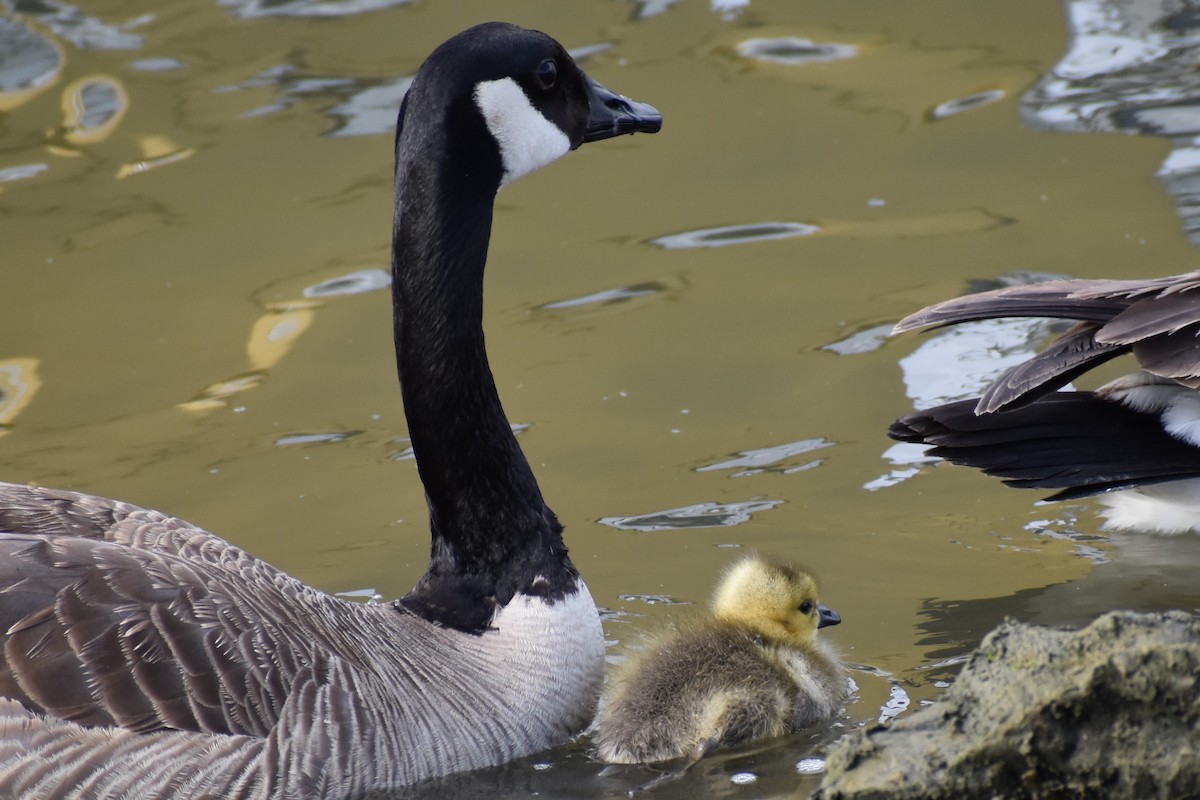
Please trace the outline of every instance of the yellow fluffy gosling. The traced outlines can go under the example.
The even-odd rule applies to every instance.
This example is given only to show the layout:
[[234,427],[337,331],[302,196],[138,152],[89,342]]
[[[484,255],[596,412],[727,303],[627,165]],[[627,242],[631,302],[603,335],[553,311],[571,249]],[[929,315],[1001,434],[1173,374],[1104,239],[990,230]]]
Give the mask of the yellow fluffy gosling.
[[842,666],[829,645],[816,637],[818,628],[840,623],[840,615],[819,603],[816,582],[811,575],[754,554],[735,564],[718,584],[712,603],[712,616],[683,626],[632,657],[611,679],[599,712],[595,739],[600,760],[611,763],[650,763],[685,757],[691,763],[713,750],[795,731],[836,714],[846,694],[847,682]]

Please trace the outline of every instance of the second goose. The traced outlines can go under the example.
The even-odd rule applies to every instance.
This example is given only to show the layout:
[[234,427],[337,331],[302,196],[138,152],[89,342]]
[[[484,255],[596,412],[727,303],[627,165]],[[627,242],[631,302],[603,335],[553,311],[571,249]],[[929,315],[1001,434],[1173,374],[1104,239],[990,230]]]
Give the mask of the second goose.
[[[1075,323],[1036,355],[1005,372],[979,398],[918,410],[895,421],[888,434],[898,440],[931,445],[930,454],[977,468],[1016,487],[1056,490],[1051,501],[1101,494],[1107,527],[1173,533],[1200,529],[1200,299],[1200,272],[1142,280],[1060,280],[977,293],[935,304],[899,321],[894,332],[1005,317],[1046,317]],[[1132,354],[1142,370],[1110,382],[1094,391],[1054,391],[1093,368],[1123,354]]]

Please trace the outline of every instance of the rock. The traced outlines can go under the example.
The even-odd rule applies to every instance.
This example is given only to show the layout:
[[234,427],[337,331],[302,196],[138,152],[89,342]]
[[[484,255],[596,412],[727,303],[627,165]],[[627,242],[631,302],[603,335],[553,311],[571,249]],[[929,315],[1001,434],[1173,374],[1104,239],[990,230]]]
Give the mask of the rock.
[[1200,797],[1200,618],[1179,611],[1149,614],[1110,612],[1079,631],[1040,628],[1007,621],[988,635],[944,697],[926,709],[888,725],[861,730],[841,740],[829,754],[827,774],[814,798],[821,800],[883,800],[988,797],[1146,799]]

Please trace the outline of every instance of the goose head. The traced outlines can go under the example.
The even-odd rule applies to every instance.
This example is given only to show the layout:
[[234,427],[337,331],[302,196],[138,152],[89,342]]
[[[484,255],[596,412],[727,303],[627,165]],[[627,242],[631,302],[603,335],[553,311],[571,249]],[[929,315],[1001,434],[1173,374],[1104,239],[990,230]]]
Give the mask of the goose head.
[[836,612],[819,603],[816,581],[810,574],[758,556],[751,556],[735,564],[722,579],[715,592],[712,605],[714,616],[720,621],[750,629],[769,643],[803,645],[812,641],[818,629],[840,623],[841,619]]
[[618,95],[587,76],[558,42],[546,34],[506,23],[494,22],[474,26],[446,41],[431,54],[418,73],[402,105],[397,130],[397,169],[429,147],[429,135],[443,139],[445,150],[454,157],[457,173],[481,190],[490,192],[559,158],[584,143],[637,132],[657,132],[663,119],[655,108]]

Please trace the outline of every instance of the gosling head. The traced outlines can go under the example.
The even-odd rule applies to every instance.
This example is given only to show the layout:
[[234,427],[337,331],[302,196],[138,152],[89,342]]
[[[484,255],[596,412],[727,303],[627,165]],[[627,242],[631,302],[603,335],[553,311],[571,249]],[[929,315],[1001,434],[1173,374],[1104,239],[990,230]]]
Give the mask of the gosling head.
[[733,565],[718,585],[712,603],[714,616],[721,621],[749,628],[769,642],[800,644],[811,642],[819,628],[839,624],[842,619],[836,612],[819,603],[816,581],[811,575],[753,554]]

